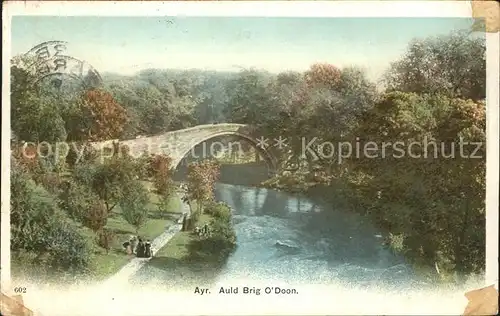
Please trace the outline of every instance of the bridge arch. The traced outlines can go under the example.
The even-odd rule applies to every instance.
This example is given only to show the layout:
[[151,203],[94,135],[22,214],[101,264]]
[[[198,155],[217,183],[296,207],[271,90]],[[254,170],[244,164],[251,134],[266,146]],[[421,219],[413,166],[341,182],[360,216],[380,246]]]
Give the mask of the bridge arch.
[[183,158],[196,146],[210,139],[222,136],[231,136],[245,140],[257,150],[267,164],[270,174],[273,175],[279,171],[277,155],[273,154],[272,147],[262,148],[259,145],[258,138],[255,133],[255,128],[249,125],[232,123],[222,123],[220,124],[210,124],[200,125],[180,130],[172,131],[157,135],[125,140],[110,140],[91,143],[90,145],[102,153],[106,148],[112,150],[114,144],[119,143],[119,146],[126,146],[135,157],[141,156],[145,153],[150,154],[164,154],[169,155],[172,159],[171,170],[176,170]]
[[267,150],[259,146],[258,140],[254,137],[246,133],[238,131],[222,131],[218,132],[208,134],[203,136],[192,140],[187,147],[182,150],[173,160],[172,166],[172,170],[176,170],[179,165],[189,152],[193,150],[197,146],[205,142],[218,137],[227,136],[235,137],[239,139],[244,140],[251,144],[263,158],[266,163],[267,163],[270,174],[276,174],[277,170],[277,159]]

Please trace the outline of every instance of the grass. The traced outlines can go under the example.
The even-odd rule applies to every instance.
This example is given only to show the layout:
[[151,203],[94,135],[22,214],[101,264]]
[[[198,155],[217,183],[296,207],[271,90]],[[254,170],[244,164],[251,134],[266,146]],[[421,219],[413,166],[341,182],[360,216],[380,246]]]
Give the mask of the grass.
[[[193,239],[198,238],[189,231],[181,231],[174,236],[166,245],[157,252],[156,257],[168,257],[181,260],[188,255],[187,246]],[[196,225],[200,227],[209,222],[213,218],[207,214],[201,214],[198,221]]]
[[[107,254],[105,249],[97,247],[95,255],[95,263],[94,278],[98,280],[103,279],[111,275],[117,271],[131,259],[126,253],[122,245],[125,241],[129,240],[131,235],[136,235],[136,229],[122,218],[119,206],[116,206],[105,227],[114,232],[115,236],[111,248]],[[157,194],[152,190],[152,183],[143,180],[143,184],[150,190],[150,202],[148,206],[149,212],[148,221],[138,230],[138,235],[144,239],[148,239],[152,240],[162,234],[170,225],[174,224],[177,219],[182,213],[181,200],[177,194],[173,194],[168,203],[167,210],[162,214],[157,205],[159,198]]]
[[[169,283],[175,285],[176,289],[183,288],[190,288],[202,284],[209,286],[212,281],[214,281],[218,271],[209,264],[205,262],[193,261],[189,259],[189,244],[199,238],[190,231],[181,231],[176,234],[164,247],[159,250],[155,256],[149,261],[149,265],[160,270],[169,271],[172,276]],[[202,226],[213,218],[207,214],[201,214],[196,225]]]

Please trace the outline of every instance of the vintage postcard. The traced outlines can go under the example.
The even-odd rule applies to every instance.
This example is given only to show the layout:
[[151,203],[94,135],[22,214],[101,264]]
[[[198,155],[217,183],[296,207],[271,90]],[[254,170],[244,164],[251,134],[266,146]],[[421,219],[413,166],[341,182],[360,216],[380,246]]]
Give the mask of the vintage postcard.
[[495,314],[498,291],[498,226],[499,50],[498,29],[488,12],[476,16],[469,1],[198,2],[10,1],[4,4],[3,17],[1,289],[3,314],[10,315],[401,315],[426,315]]

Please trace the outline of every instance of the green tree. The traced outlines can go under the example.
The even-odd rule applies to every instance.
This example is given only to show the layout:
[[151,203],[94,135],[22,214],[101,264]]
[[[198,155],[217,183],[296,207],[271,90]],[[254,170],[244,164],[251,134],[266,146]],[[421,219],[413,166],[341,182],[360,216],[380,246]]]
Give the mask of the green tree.
[[385,76],[385,80],[388,90],[393,91],[424,93],[440,93],[452,97],[459,97],[476,101],[484,99],[486,94],[486,62],[485,58],[486,46],[483,32],[480,37],[467,31],[453,33],[448,35],[415,40],[410,44],[404,57],[393,63],[391,67]]
[[122,213],[123,218],[136,229],[136,234],[138,234],[139,229],[144,225],[147,220],[148,212],[147,205],[149,201],[149,198],[147,190],[144,187],[139,181],[134,181],[129,185],[128,185],[122,197],[119,202]]
[[225,112],[232,122],[248,124],[255,124],[264,118],[266,112],[265,109],[269,102],[269,96],[266,89],[270,79],[270,75],[253,70],[245,70],[240,73],[238,78],[226,88],[228,99]]
[[376,158],[364,157],[351,162],[352,172],[366,175],[356,186],[373,217],[393,234],[404,236],[404,250],[410,257],[428,266],[442,265],[443,270],[454,271],[462,273],[479,272],[483,269],[484,247],[473,248],[484,243],[484,215],[485,171],[484,148],[476,152],[477,158],[471,158],[475,145],[466,145],[460,154],[459,144],[465,142],[484,143],[485,120],[484,104],[438,95],[420,95],[412,93],[393,92],[385,95],[375,107],[366,113],[356,134],[361,138],[360,144],[361,148],[369,141],[379,144],[401,142],[407,145],[415,141],[422,146],[413,146],[411,153],[401,151],[392,146],[385,148],[383,157],[380,147]]

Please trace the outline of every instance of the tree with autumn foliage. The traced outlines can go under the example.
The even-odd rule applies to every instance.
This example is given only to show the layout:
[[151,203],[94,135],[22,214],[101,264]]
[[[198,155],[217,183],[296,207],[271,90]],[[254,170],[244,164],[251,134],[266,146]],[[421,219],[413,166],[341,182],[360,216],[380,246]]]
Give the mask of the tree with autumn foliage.
[[214,195],[215,183],[218,179],[220,168],[219,164],[213,160],[202,160],[204,161],[191,163],[188,165],[187,176],[187,197],[190,202],[190,208],[194,201],[196,201],[197,209],[195,210],[191,209],[191,213],[194,218],[200,215],[202,211],[209,201],[214,200]]
[[341,70],[337,67],[331,64],[325,63],[317,63],[312,65],[311,65],[309,70],[304,73],[304,76],[307,84],[311,87],[323,86],[329,89],[336,89],[341,81]]
[[158,208],[162,215],[165,216],[169,209],[170,201],[172,197],[175,192],[175,186],[174,182],[172,178],[172,173],[171,166],[172,160],[169,156],[162,154],[158,154],[148,157],[147,162],[147,175],[152,179],[153,185],[156,190],[156,192],[159,196]]
[[172,160],[169,156],[162,154],[156,154],[149,158],[148,165],[148,173],[152,178],[154,187],[159,195],[163,197],[169,197],[172,193],[174,186],[171,169]]
[[99,141],[119,138],[121,136],[128,119],[126,110],[119,104],[116,101],[110,93],[101,89],[92,89],[84,92],[76,101],[76,105],[68,115],[68,119],[66,123],[68,127],[68,137],[72,140],[76,140]]

